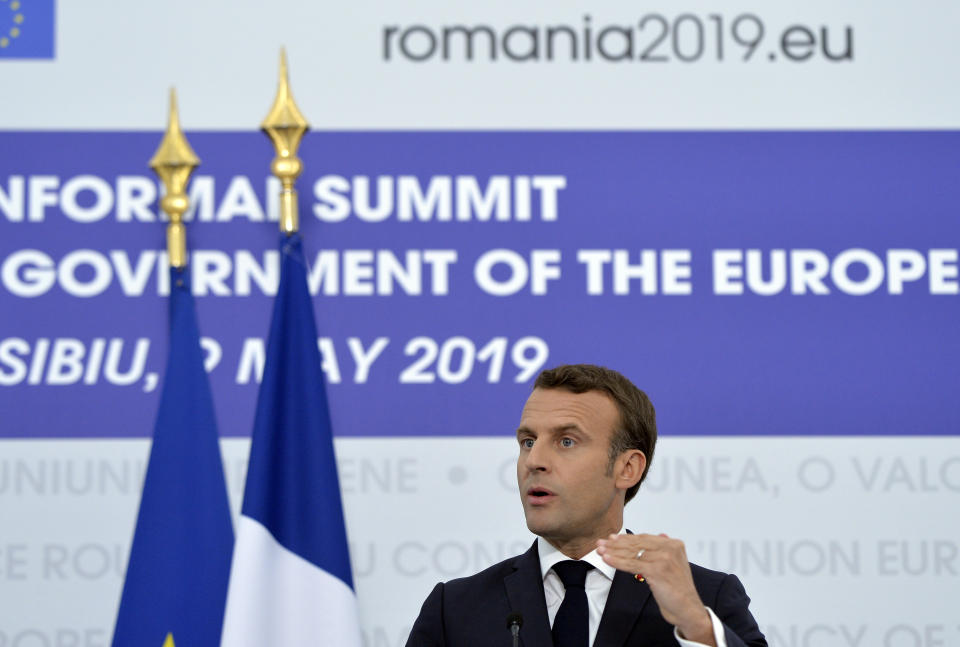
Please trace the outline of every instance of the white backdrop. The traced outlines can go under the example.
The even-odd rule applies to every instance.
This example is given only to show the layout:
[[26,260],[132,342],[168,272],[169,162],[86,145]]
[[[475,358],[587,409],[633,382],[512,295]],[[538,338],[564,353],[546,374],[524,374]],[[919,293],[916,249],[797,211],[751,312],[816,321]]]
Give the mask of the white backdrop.
[[[756,440],[745,438],[663,438],[646,484],[626,510],[627,526],[637,531],[664,532],[685,540],[692,561],[739,574],[753,600],[752,606],[772,646],[960,645],[956,614],[957,577],[960,569],[955,509],[960,485],[960,459],[953,439],[797,438]],[[369,646],[401,646],[423,599],[437,581],[467,575],[525,549],[533,539],[524,527],[515,481],[515,443],[510,439],[376,439],[337,440],[341,482],[365,636]],[[0,467],[0,492],[4,508],[0,563],[1,645],[103,645],[109,643],[148,446],[148,441],[5,441]],[[235,514],[239,510],[248,440],[223,440],[225,467]]]
[[[56,62],[49,63],[5,61],[0,74],[6,92],[0,114],[3,129],[158,129],[166,118],[165,90],[174,83],[180,91],[186,128],[247,130],[259,124],[272,97],[278,48],[284,44],[289,52],[294,93],[304,113],[317,128],[382,129],[465,128],[548,129],[840,129],[955,128],[960,122],[960,92],[946,73],[960,64],[954,33],[960,18],[960,6],[949,0],[921,0],[908,5],[892,0],[741,3],[704,0],[636,4],[619,1],[596,3],[536,0],[473,3],[417,0],[402,3],[362,0],[340,3],[171,0],[163,3],[125,3],[114,0],[59,3]],[[667,62],[586,62],[558,56],[553,62],[481,58],[479,43],[473,63],[460,56],[416,62],[383,58],[384,28],[423,25],[435,33],[450,25],[489,26],[500,36],[512,26],[569,26],[582,35],[585,16],[589,16],[595,38],[605,25],[634,27],[648,14],[661,14],[671,25],[685,13],[699,17],[704,29],[704,52],[698,61],[684,62],[671,52],[672,30],[650,56],[667,56]],[[781,33],[796,24],[815,31],[817,54],[800,63],[777,55]],[[742,14],[754,14],[763,21],[765,36],[760,47],[747,62],[729,30]],[[821,28],[827,28],[832,51],[841,52],[845,27],[852,28],[852,61],[831,62],[820,55]],[[634,38],[638,57],[662,31],[651,23]],[[725,59],[718,61],[713,14],[723,18]],[[428,50],[412,35],[408,45],[414,55]],[[83,97],[65,107],[59,97]],[[743,23],[741,40],[751,39]]]

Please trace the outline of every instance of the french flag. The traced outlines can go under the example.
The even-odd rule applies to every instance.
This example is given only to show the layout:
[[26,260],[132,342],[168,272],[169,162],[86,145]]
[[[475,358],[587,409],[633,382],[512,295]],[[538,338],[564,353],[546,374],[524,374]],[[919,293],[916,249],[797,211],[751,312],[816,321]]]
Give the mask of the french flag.
[[346,647],[361,647],[357,600],[353,585],[327,401],[312,304],[306,283],[306,266],[299,234],[281,235],[281,275],[272,318],[264,371],[257,406],[241,515],[237,526],[221,645],[228,647],[300,646],[324,644]]

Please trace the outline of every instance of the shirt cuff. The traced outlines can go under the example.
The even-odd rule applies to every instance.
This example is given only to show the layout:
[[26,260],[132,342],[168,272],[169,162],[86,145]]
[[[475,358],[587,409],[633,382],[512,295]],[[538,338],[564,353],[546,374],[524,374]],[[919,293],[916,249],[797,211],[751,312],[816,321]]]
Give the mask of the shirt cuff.
[[[713,611],[709,607],[705,607],[710,617],[713,629],[714,639],[716,643],[717,647],[727,647],[724,627],[722,623]],[[674,631],[675,638],[681,647],[707,647],[702,643],[687,640],[681,637],[677,628],[675,626]]]

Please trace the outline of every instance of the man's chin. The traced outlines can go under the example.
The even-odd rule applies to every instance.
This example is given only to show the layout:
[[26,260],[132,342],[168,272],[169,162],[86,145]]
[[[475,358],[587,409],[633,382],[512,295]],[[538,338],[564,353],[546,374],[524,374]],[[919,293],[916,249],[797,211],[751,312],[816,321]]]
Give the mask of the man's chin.
[[531,533],[540,536],[551,536],[556,534],[558,524],[555,520],[551,519],[549,515],[543,514],[544,511],[537,510],[531,511],[525,510],[525,518],[528,529]]

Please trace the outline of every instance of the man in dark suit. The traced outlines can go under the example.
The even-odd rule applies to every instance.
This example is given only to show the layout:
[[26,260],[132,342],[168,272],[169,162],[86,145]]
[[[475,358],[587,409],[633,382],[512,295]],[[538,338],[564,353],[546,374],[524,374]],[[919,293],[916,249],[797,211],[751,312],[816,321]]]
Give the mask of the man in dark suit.
[[539,538],[525,554],[503,561],[473,576],[438,584],[427,598],[409,636],[407,647],[511,645],[508,616],[516,623],[516,613],[523,617],[518,636],[525,647],[588,647],[655,646],[766,647],[766,642],[748,608],[749,600],[738,578],[688,563],[683,543],[663,535],[630,534],[623,529],[623,507],[636,493],[649,467],[656,441],[655,410],[646,395],[619,373],[593,365],[573,365],[542,371],[523,410],[517,433],[519,448],[517,475],[527,526]]

